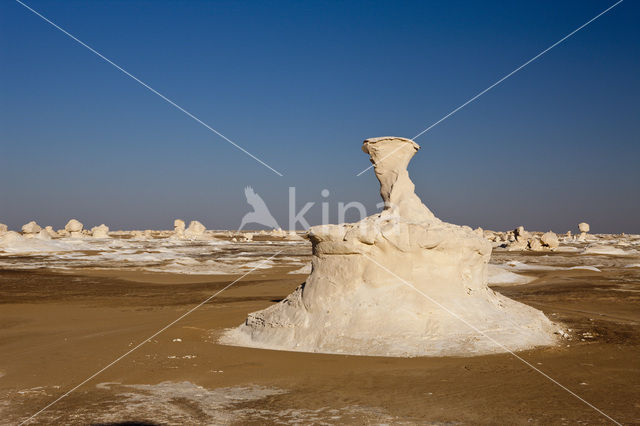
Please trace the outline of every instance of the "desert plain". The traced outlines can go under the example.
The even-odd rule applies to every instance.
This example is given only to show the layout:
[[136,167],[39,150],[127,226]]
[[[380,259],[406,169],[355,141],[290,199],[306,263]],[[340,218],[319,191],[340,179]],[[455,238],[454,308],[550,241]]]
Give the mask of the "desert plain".
[[[622,424],[640,424],[640,236],[592,234],[584,241],[562,235],[557,251],[511,250],[495,242],[488,271],[491,289],[539,310],[562,327],[558,344],[515,353],[520,359],[508,353],[468,357],[377,357],[280,351],[224,345],[217,341],[222,332],[243,323],[248,313],[274,305],[307,279],[312,246],[300,233],[207,231],[208,239],[171,240],[172,231],[111,232],[109,238],[26,239],[0,246],[0,424],[19,424],[132,349],[143,344],[28,422],[34,424],[610,424],[610,420],[578,398],[583,399]],[[148,338],[242,276],[237,282],[153,338]]]

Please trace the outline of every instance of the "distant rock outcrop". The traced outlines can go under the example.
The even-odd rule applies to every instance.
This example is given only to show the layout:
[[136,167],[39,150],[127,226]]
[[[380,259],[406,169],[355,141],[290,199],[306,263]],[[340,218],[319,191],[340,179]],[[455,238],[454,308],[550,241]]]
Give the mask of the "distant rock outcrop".
[[579,232],[580,230],[580,234],[581,235],[577,236],[577,240],[582,242],[585,241],[590,230],[590,227],[588,223],[582,222],[578,224]]
[[107,238],[109,237],[108,232],[109,234],[109,227],[104,224],[101,224],[101,225],[94,227],[91,229],[91,233],[94,238]]
[[30,221],[30,222],[22,226],[22,231],[25,237],[29,237],[34,236],[34,235],[39,233],[42,229],[35,221]]
[[71,238],[72,237],[76,238],[78,237],[82,237],[83,235],[82,230],[83,232],[83,224],[77,220],[76,219],[72,219],[70,220],[69,220],[65,227],[65,230]]
[[203,224],[196,220],[192,220],[187,228],[184,232],[184,237],[193,240],[202,239],[206,230],[206,228]]

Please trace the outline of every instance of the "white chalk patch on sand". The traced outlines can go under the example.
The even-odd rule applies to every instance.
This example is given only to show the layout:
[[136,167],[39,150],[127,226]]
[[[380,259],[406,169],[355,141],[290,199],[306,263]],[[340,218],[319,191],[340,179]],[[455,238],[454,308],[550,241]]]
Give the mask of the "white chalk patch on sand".
[[505,268],[517,271],[533,271],[556,270],[561,270],[566,268],[546,265],[534,265],[525,263],[520,261],[513,260],[504,263],[503,265]]
[[568,268],[570,270],[588,270],[596,272],[601,272],[601,270],[594,266],[580,265],[582,266],[576,266]]
[[303,274],[307,275],[311,273],[312,268],[311,263],[309,263],[300,268],[289,272],[288,274]]
[[[246,403],[251,402],[257,403],[267,398],[287,394],[286,390],[255,385],[209,389],[186,382],[164,382],[154,385],[120,385],[107,383],[96,385],[100,390],[110,390],[123,400],[116,404],[87,407],[74,414],[76,418],[90,418],[92,422],[113,423],[133,419],[151,419],[155,422],[166,424],[240,424],[244,423],[259,424],[273,423],[280,424],[388,424],[397,423],[403,420],[390,415],[381,408],[352,405],[338,407],[311,409],[293,407],[288,403],[275,404],[271,401],[249,408]],[[215,373],[222,373],[222,370],[211,370]]]
[[488,284],[493,286],[506,285],[519,285],[528,283],[536,279],[535,278],[517,274],[506,269],[504,266],[489,264],[488,267]]
[[[225,424],[241,420],[244,416],[244,410],[233,406],[237,404],[262,399],[287,392],[280,389],[255,386],[220,388],[210,390],[186,381],[184,382],[164,382],[154,385],[118,385],[102,384],[101,389],[109,389],[116,392],[117,396],[124,398],[123,403],[114,405],[105,411],[93,410],[95,417],[91,420],[101,422],[114,422],[128,420],[132,418],[151,418],[162,423],[181,424],[190,423]],[[193,406],[199,409],[194,411]]]
[[626,250],[612,246],[602,245],[592,245],[585,248],[582,252],[582,254],[606,255],[615,256],[635,256],[640,254],[637,250]]

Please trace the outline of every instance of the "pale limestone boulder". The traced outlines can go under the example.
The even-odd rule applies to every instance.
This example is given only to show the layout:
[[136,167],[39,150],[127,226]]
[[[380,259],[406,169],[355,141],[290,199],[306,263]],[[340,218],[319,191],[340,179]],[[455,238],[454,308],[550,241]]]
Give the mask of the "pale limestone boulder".
[[48,233],[46,229],[42,229],[41,231],[36,234],[35,235],[33,238],[46,241],[52,239],[51,235]]
[[529,239],[528,248],[532,251],[544,251],[545,249],[542,244],[540,240],[536,237]]
[[193,240],[198,239],[203,239],[205,236],[206,227],[203,224],[196,220],[192,220],[189,225],[189,227],[185,230],[184,234],[185,238]]
[[184,221],[180,219],[175,219],[174,222],[174,232],[173,236],[176,238],[180,239],[184,238],[184,234],[186,227],[186,225]]
[[487,267],[492,248],[488,241],[469,228],[442,222],[418,199],[406,169],[409,161],[420,147],[414,142],[405,138],[388,137],[365,140],[363,149],[371,158],[385,204],[383,211],[354,224],[315,226],[308,231],[313,246],[312,271],[306,282],[281,302],[249,315],[244,324],[223,334],[220,341],[226,344],[283,350],[381,356],[465,356],[524,349],[555,343],[557,327],[540,311],[495,293],[487,285]]
[[59,234],[54,230],[52,226],[46,226],[44,229],[51,238],[58,238],[59,236]]
[[91,235],[95,238],[107,238],[109,237],[108,232],[109,234],[109,227],[104,224],[91,228]]
[[522,239],[518,240],[514,239],[506,244],[505,246],[508,251],[523,251],[528,249],[529,247],[529,240]]
[[0,223],[0,235],[4,234],[4,233],[8,232],[8,226],[5,224]]
[[513,231],[516,241],[524,241],[528,240],[531,236],[531,234],[525,230],[523,226],[520,226]]
[[22,231],[25,236],[38,234],[42,229],[35,221],[32,221],[22,226]]
[[559,247],[559,241],[558,236],[554,233],[550,231],[545,233],[541,236],[541,243],[551,249],[555,249]]
[[10,247],[13,245],[21,243],[25,240],[24,236],[17,232],[13,231],[8,231],[1,235],[0,236],[0,248],[6,247]]
[[582,242],[586,241],[589,230],[590,232],[590,227],[588,223],[582,222],[581,221],[578,226],[580,233],[580,234],[577,238],[578,241]]
[[79,237],[83,237],[83,224],[77,220],[75,219],[71,219],[65,226],[65,230],[68,232],[69,236],[75,238]]

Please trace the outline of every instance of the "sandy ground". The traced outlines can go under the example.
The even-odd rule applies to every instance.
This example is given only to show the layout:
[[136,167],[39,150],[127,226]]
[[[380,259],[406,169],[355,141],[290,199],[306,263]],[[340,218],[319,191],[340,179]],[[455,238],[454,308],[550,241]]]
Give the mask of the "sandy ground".
[[[381,358],[282,352],[217,345],[216,338],[222,329],[239,325],[249,312],[260,310],[287,296],[306,276],[286,274],[291,268],[276,268],[254,272],[39,415],[29,424],[115,424],[129,422],[145,424],[263,424],[267,423],[360,424],[605,424],[611,421],[510,354],[465,358]],[[64,273],[42,270],[1,270],[0,275],[0,424],[18,424],[232,281],[238,276],[204,276],[155,273],[87,270]],[[601,273],[587,270],[527,271],[537,279],[527,285],[498,287],[501,293],[540,309],[572,331],[561,346],[520,352],[519,356],[622,424],[640,424],[640,268],[604,268]]]

